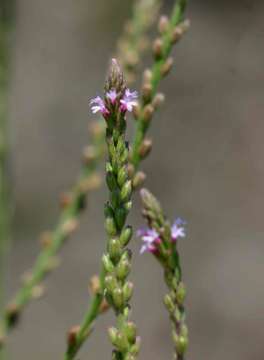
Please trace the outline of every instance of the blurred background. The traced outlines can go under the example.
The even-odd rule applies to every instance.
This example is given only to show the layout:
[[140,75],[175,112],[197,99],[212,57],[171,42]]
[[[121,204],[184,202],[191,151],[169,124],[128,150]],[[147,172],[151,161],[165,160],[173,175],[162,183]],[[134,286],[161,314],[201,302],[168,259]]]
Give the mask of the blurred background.
[[[193,27],[174,52],[175,66],[170,76],[164,80],[161,86],[166,95],[166,104],[156,116],[151,129],[154,145],[152,154],[143,166],[148,175],[147,186],[158,196],[171,219],[179,215],[188,221],[188,237],[180,245],[183,261],[184,276],[188,291],[188,323],[190,331],[190,345],[188,359],[262,360],[264,356],[263,332],[264,324],[264,288],[263,284],[264,224],[263,206],[264,190],[263,137],[264,93],[263,0],[192,0],[187,11]],[[57,200],[60,192],[69,188],[74,181],[79,170],[81,149],[88,141],[87,127],[91,117],[87,101],[102,89],[108,60],[114,51],[116,41],[130,12],[131,1],[105,0],[17,0],[15,11],[16,19],[12,42],[11,64],[10,125],[12,189],[15,208],[13,242],[8,261],[7,298],[13,294],[19,283],[19,277],[32,263],[39,250],[38,233],[54,226],[59,211]],[[63,357],[66,330],[81,320],[89,301],[88,280],[99,268],[99,260],[105,245],[102,207],[107,195],[105,189],[90,196],[88,211],[83,214],[81,228],[63,250],[62,265],[46,282],[48,290],[46,296],[26,309],[21,323],[11,336],[9,344],[10,359],[58,359]],[[138,325],[143,341],[140,359],[171,359],[170,325],[162,301],[165,290],[160,269],[151,256],[139,256],[140,242],[135,239],[133,243],[134,261],[132,277],[136,287],[133,303],[133,317]],[[114,322],[113,314],[109,313],[98,321],[95,332],[80,354],[79,359],[110,359],[111,346],[106,335],[106,328]],[[142,224],[138,198],[129,222],[137,226]],[[173,2],[166,0],[163,11],[168,12]]]

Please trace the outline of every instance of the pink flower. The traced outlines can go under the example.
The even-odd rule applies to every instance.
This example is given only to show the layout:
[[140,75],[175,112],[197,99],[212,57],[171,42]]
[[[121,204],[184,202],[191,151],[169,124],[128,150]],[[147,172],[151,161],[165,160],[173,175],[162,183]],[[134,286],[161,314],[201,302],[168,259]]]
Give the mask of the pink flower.
[[177,218],[173,224],[171,228],[171,237],[174,242],[179,238],[184,238],[186,236],[186,232],[184,226],[186,223],[181,218]]
[[142,238],[143,244],[141,248],[140,253],[142,254],[145,252],[150,252],[152,253],[156,251],[157,249],[157,245],[160,244],[161,240],[158,233],[153,229],[147,228],[138,229],[137,236]]
[[106,93],[106,98],[107,96],[108,100],[109,98],[113,106],[115,104],[117,96],[117,93],[115,89],[114,89],[110,90],[110,91]]
[[127,90],[126,88],[124,96],[120,101],[121,105],[120,107],[121,111],[127,111],[131,112],[133,109],[133,107],[137,105],[137,101],[136,100],[138,97],[138,95],[136,91],[131,92],[128,88]]
[[101,112],[103,116],[105,116],[109,114],[109,110],[107,109],[103,100],[101,97],[98,96],[96,97],[90,101],[91,109],[93,114],[98,113],[96,112]]

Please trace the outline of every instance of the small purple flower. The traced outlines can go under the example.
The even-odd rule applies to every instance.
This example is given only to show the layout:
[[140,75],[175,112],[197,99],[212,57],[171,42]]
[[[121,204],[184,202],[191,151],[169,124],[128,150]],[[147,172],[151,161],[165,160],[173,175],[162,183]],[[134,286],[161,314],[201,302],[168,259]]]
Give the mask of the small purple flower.
[[121,105],[120,107],[121,111],[127,111],[131,112],[133,109],[133,107],[137,105],[137,101],[136,100],[138,97],[138,93],[135,91],[132,92],[128,89],[126,89],[125,92],[123,99],[120,100]]
[[186,236],[186,232],[184,226],[186,223],[185,221],[180,218],[177,218],[173,224],[171,228],[171,235],[172,239],[174,242],[179,238],[184,238]]
[[103,100],[101,97],[97,96],[97,97],[93,99],[90,101],[91,109],[92,113],[94,114],[98,112],[101,112],[103,116],[105,116],[109,114],[109,110],[107,109]]
[[137,236],[142,238],[143,244],[140,251],[141,255],[142,254],[145,252],[150,252],[152,253],[156,251],[157,249],[157,245],[160,244],[161,240],[159,235],[154,229],[146,228],[142,228],[137,231]]
[[114,89],[110,90],[110,91],[106,93],[106,98],[107,96],[108,100],[109,98],[113,106],[115,104],[117,96],[117,93],[115,89]]

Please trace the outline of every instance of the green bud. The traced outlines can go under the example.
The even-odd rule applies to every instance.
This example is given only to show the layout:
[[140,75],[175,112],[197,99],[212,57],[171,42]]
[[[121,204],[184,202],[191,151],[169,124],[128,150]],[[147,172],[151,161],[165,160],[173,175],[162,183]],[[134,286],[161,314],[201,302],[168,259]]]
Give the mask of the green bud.
[[120,154],[120,159],[121,163],[125,164],[126,162],[127,164],[128,156],[129,154],[128,149],[124,149],[124,150],[122,154],[121,156]]
[[186,293],[186,289],[183,283],[181,282],[178,286],[176,293],[176,299],[178,303],[178,304],[183,305],[184,301],[185,301]]
[[106,172],[112,172],[113,171],[112,166],[108,161],[106,164]]
[[117,187],[116,179],[115,178],[114,174],[111,172],[107,172],[106,177],[106,182],[108,187],[110,191],[114,191]]
[[132,282],[126,282],[123,287],[123,291],[124,301],[127,302],[130,300],[133,294],[134,286]]
[[119,136],[118,141],[116,146],[116,150],[121,156],[126,148],[126,146],[124,140],[122,136]]
[[108,242],[108,249],[109,255],[112,260],[116,260],[120,257],[122,249],[121,250],[121,245],[119,239],[115,238],[110,238]]
[[133,322],[129,321],[129,322],[125,324],[124,329],[124,331],[128,340],[131,344],[134,344],[136,340],[137,329],[135,324]]
[[132,347],[131,345],[130,351],[132,355],[138,355],[140,349],[140,345],[141,341],[140,337],[138,337],[136,338],[136,342]]
[[131,210],[132,206],[132,201],[128,201],[124,206],[127,211],[129,212]]
[[114,265],[110,259],[109,255],[105,255],[105,253],[102,258],[102,261],[105,271],[109,273],[113,272],[115,268]]
[[125,360],[134,360],[137,358],[135,356],[130,353],[129,353],[125,356]]
[[128,176],[127,173],[127,168],[128,167],[124,166],[118,171],[118,176],[117,181],[119,186],[122,187],[126,181]]
[[132,190],[132,184],[130,180],[128,181],[126,181],[121,190],[120,195],[121,199],[124,201],[129,200],[131,196]]
[[111,203],[113,207],[113,208],[117,208],[119,204],[119,190],[115,189],[117,190],[113,190],[110,195],[111,199]]
[[129,274],[131,269],[131,265],[129,261],[126,259],[124,259],[119,262],[116,269],[116,273],[117,277],[121,280],[125,280],[128,275]]
[[122,229],[125,223],[127,215],[127,211],[126,210],[122,208],[119,208],[116,210],[115,219],[119,229]]
[[114,219],[111,217],[107,217],[105,220],[105,227],[106,231],[109,236],[115,236],[117,232],[117,231]]
[[120,332],[118,332],[116,337],[115,344],[114,344],[117,348],[119,351],[123,352],[127,352],[128,348],[129,348],[129,344],[124,334]]
[[123,247],[127,246],[127,245],[131,239],[132,235],[133,235],[133,231],[131,226],[127,226],[122,232],[120,236],[120,239],[119,239],[122,246]]
[[118,332],[116,328],[112,327],[108,329],[108,333],[110,340],[111,341],[113,345],[115,345],[117,336],[117,332]]
[[179,308],[177,306],[174,312],[174,316],[177,322],[180,322],[181,320],[182,314]]
[[124,299],[122,289],[118,287],[116,287],[113,292],[112,295],[114,306],[119,309],[123,306],[124,302]]
[[104,282],[106,290],[111,294],[113,294],[114,291],[117,287],[118,286],[117,281],[114,277],[115,276],[109,275],[107,275]]
[[188,338],[184,336],[180,335],[180,336],[175,335],[174,338],[174,339],[176,350],[177,353],[182,356],[186,351],[188,346]]
[[164,303],[168,311],[171,313],[174,311],[175,307],[175,305],[170,295],[166,294],[168,295],[165,295],[164,299]]
[[104,209],[104,213],[105,217],[113,217],[114,215],[114,213],[112,208],[110,204],[108,203],[106,203]]

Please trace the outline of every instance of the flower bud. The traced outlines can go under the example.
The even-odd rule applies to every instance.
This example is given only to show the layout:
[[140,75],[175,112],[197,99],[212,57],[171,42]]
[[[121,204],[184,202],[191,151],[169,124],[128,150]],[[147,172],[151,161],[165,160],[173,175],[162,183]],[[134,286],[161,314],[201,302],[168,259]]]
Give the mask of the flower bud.
[[110,238],[108,242],[108,249],[109,255],[111,259],[116,260],[120,257],[121,253],[121,245],[119,239],[115,238]]
[[106,174],[106,182],[108,187],[110,191],[114,191],[117,187],[117,185],[115,177],[113,173],[108,171]]
[[169,73],[173,65],[173,58],[171,57],[169,57],[161,68],[161,74],[164,78]]
[[129,201],[124,205],[127,212],[129,212],[131,210],[132,206],[132,201]]
[[110,340],[114,346],[116,344],[117,334],[118,332],[116,328],[112,327],[108,329],[108,333]]
[[[119,208],[116,210],[115,219],[119,229],[122,229],[124,225],[126,220],[127,214],[128,209]],[[126,206],[126,205],[129,203],[125,204],[125,208]]]
[[120,193],[120,196],[123,201],[129,200],[131,196],[132,190],[132,184],[131,180],[127,181],[126,182],[123,186]]
[[173,312],[175,308],[175,304],[173,302],[172,297],[171,299],[170,295],[166,294],[168,295],[165,295],[164,299],[164,303],[168,311],[171,313]]
[[142,142],[142,143],[139,149],[139,154],[142,159],[146,158],[150,152],[152,148],[152,140],[147,138]]
[[126,259],[124,260],[120,260],[116,268],[116,274],[119,280],[125,280],[129,274],[131,269],[131,265],[129,261]]
[[105,91],[107,92],[113,89],[115,89],[117,93],[123,93],[125,89],[125,82],[123,72],[121,68],[116,59],[112,59],[108,73],[108,75],[105,87]]
[[104,254],[102,258],[102,262],[105,270],[106,272],[111,273],[113,272],[115,267],[114,266],[114,265],[111,260],[108,254],[106,255]]
[[124,166],[118,171],[118,175],[117,180],[119,186],[122,187],[127,179],[127,168],[128,167]]
[[181,355],[182,356],[186,352],[188,345],[188,338],[184,336],[179,336],[175,335],[174,338],[175,346],[177,354]]
[[80,326],[78,325],[74,326],[69,330],[67,337],[67,343],[69,348],[74,347],[76,344],[78,334],[80,330]]
[[133,231],[131,226],[127,226],[122,232],[119,239],[120,242],[122,247],[128,246],[127,245],[131,239],[132,235],[133,235]]
[[128,341],[127,340],[124,334],[120,332],[118,332],[116,336],[115,342],[114,346],[115,345],[119,351],[123,352],[127,352],[127,351],[129,347]]
[[132,346],[131,347],[130,351],[132,354],[133,355],[138,355],[140,349],[141,339],[139,336],[136,339],[136,341],[134,345]]
[[89,145],[91,146],[86,146],[83,151],[83,160],[85,165],[89,165],[93,162],[95,161],[96,157],[96,151],[94,147],[95,146]]
[[183,283],[181,282],[178,286],[176,293],[176,299],[179,305],[183,305],[184,301],[185,301],[186,293],[186,289]]
[[132,282],[126,282],[124,286],[123,287],[123,291],[124,301],[128,303],[131,298],[133,294],[134,286]]
[[127,169],[129,178],[132,178],[135,172],[135,170],[134,166],[130,163],[129,165],[128,163]]
[[153,52],[155,59],[160,59],[162,57],[163,49],[163,43],[162,39],[158,38],[154,41],[153,46]]
[[152,71],[150,69],[146,69],[143,74],[143,83],[151,83],[152,77]]
[[118,284],[117,286],[117,281],[114,276],[110,275],[107,275],[105,278],[104,284],[105,282],[105,287],[110,294],[113,294],[113,291],[117,288]]
[[178,42],[186,31],[188,30],[190,26],[190,21],[188,20],[186,20],[182,22],[182,23],[175,27],[175,28],[172,33],[172,43],[174,44]]
[[159,32],[162,34],[164,34],[167,30],[168,32],[169,26],[169,20],[167,16],[166,15],[162,15],[159,20],[158,27]]
[[137,329],[135,324],[132,322],[130,321],[126,323],[124,327],[124,331],[128,340],[131,344],[134,344],[136,340]]
[[124,299],[122,289],[118,287],[115,287],[115,288],[112,293],[112,297],[113,301],[115,307],[119,309],[120,308],[122,307],[124,303]]
[[164,94],[160,93],[158,93],[154,98],[152,104],[154,108],[154,109],[158,109],[164,102],[165,101],[165,97]]
[[145,106],[143,110],[143,116],[144,122],[148,124],[152,119],[154,112],[154,107],[150,104],[149,104]]
[[145,181],[146,179],[146,174],[144,172],[140,171],[136,173],[133,180],[133,186],[135,189],[141,187]]
[[111,217],[107,217],[105,220],[105,227],[106,231],[109,236],[115,236],[117,232],[117,231],[114,219]]
[[151,100],[152,94],[153,89],[151,83],[144,83],[142,87],[142,96],[145,103],[147,103]]

